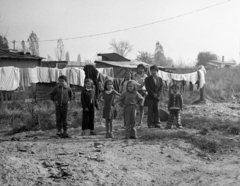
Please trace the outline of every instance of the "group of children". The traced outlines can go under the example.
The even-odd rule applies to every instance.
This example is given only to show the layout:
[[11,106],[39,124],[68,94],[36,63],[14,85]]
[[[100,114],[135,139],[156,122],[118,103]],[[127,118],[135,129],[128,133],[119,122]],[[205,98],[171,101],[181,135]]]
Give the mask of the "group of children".
[[[153,127],[162,128],[159,115],[159,109],[158,107],[162,90],[163,83],[161,78],[157,76],[158,68],[156,65],[150,67],[151,76],[147,77],[144,72],[145,68],[142,64],[137,67],[138,72],[133,77],[130,70],[126,71],[124,80],[121,84],[119,94],[113,87],[113,83],[111,80],[107,80],[104,84],[104,90],[96,97],[94,85],[93,81],[87,77],[84,82],[84,89],[81,93],[82,117],[82,136],[86,135],[86,130],[90,130],[90,135],[97,135],[94,131],[94,114],[95,108],[99,110],[98,100],[103,103],[103,111],[102,116],[105,120],[106,134],[106,138],[113,138],[113,120],[116,116],[116,110],[115,106],[118,102],[124,111],[124,125],[126,130],[125,135],[126,139],[138,139],[136,128],[136,110],[139,106],[140,112],[139,126],[142,122],[144,102],[147,101],[148,115],[147,124],[149,128]],[[69,101],[72,99],[72,91],[67,85],[67,80],[66,76],[59,76],[59,84],[50,92],[50,98],[55,102],[57,135],[67,137],[67,110]],[[169,114],[167,125],[164,129],[171,129],[173,124],[174,118],[175,116],[177,119],[177,128],[182,128],[181,121],[181,112],[183,103],[181,94],[179,92],[179,87],[175,84],[171,87],[172,91],[169,97],[169,102],[168,106]]]

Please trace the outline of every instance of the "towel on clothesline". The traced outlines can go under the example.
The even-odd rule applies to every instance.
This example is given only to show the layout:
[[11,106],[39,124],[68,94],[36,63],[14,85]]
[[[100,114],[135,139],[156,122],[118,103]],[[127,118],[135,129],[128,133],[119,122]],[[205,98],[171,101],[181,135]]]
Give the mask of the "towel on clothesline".
[[163,81],[167,81],[165,82],[169,83],[173,80],[178,81],[187,81],[185,82],[190,83],[195,84],[198,80],[198,75],[197,71],[192,73],[182,74],[178,74],[172,73],[161,71],[159,69],[158,73],[159,77],[161,77]]
[[69,83],[75,85],[84,86],[85,73],[82,69],[78,68],[70,68],[68,69],[69,73]]
[[114,72],[112,67],[108,68],[97,68],[98,72],[111,77],[114,77]]
[[20,74],[20,84],[23,88],[28,87],[30,87],[31,86],[29,73],[28,68],[19,68]]
[[28,68],[29,78],[30,79],[30,83],[38,83],[39,82],[38,69],[37,67],[33,68]]
[[11,67],[1,67],[0,70],[0,92],[1,90],[8,91],[12,91],[18,88],[20,84],[20,73],[19,68]]
[[51,81],[50,77],[49,68],[47,67],[37,67],[38,77],[39,82],[42,83],[50,83]]

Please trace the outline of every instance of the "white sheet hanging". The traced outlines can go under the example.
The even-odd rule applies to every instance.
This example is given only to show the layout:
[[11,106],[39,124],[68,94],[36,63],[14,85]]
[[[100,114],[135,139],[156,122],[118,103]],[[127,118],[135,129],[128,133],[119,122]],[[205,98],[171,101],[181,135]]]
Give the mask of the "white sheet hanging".
[[20,83],[20,73],[19,68],[11,67],[1,67],[0,70],[0,91],[4,90],[5,91],[12,91],[18,88]]

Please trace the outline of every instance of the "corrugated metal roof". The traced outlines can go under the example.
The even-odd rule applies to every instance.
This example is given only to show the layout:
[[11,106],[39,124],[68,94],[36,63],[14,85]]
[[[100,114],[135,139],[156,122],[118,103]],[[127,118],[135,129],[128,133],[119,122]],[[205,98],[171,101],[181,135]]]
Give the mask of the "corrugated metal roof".
[[16,50],[12,50],[10,49],[8,50],[0,49],[0,58],[9,58],[24,59],[44,59],[43,57],[39,57],[39,56],[32,55],[29,53],[24,54],[23,52],[20,52]]
[[[131,61],[121,61],[121,63],[114,61],[95,61],[95,63],[103,63],[111,66],[120,67],[133,69],[138,67],[137,66],[140,64],[144,64],[147,67],[149,67],[153,64],[149,64],[141,61],[133,60]],[[164,69],[175,70],[175,68],[167,67],[159,66],[158,65],[159,69]]]
[[102,61],[119,61],[123,62],[126,61],[130,61],[130,60],[116,53],[102,53],[104,54],[99,54],[97,55],[102,57]]

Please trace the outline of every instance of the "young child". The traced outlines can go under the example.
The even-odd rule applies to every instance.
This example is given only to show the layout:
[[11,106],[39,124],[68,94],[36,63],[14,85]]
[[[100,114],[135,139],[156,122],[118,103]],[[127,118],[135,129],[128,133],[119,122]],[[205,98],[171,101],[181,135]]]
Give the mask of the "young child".
[[106,131],[106,138],[113,138],[112,127],[112,122],[114,118],[114,107],[116,103],[119,100],[114,101],[116,95],[119,96],[121,95],[113,89],[113,83],[111,80],[107,80],[104,85],[104,90],[99,96],[100,100],[104,103],[103,114],[103,118],[105,119]]
[[84,80],[84,89],[81,93],[81,102],[83,110],[82,121],[82,135],[83,137],[86,133],[84,132],[89,129],[90,129],[90,135],[96,135],[96,133],[94,131],[94,109],[95,111],[94,107],[95,107],[99,110],[98,104],[95,93],[94,89],[94,85],[92,80],[88,78]]
[[[127,69],[124,75],[124,79],[121,83],[119,89],[120,94],[124,93],[126,91],[127,83],[131,80],[133,80],[132,73],[133,72],[129,69]],[[142,88],[144,85],[144,81],[143,84],[140,84],[138,83],[134,80],[136,85],[138,88]]]
[[126,133],[125,138],[128,139],[129,137],[133,139],[137,139],[137,132],[135,126],[136,111],[136,107],[137,105],[141,106],[143,103],[144,98],[138,93],[136,86],[136,82],[132,80],[130,80],[127,84],[127,89],[119,98],[119,105],[124,107],[124,122],[126,125]]
[[[55,87],[53,89],[50,93],[50,98],[55,104],[56,123],[57,131],[57,135],[59,136],[68,137],[67,130],[67,120],[68,104],[71,99],[72,101],[72,95],[73,95],[71,90],[67,85],[67,77],[63,75],[58,77],[59,84]],[[62,134],[62,130],[63,128],[63,132]]]
[[182,129],[181,118],[181,113],[182,109],[183,101],[181,94],[179,92],[179,86],[175,84],[171,86],[172,92],[171,94],[170,94],[168,106],[169,114],[168,120],[167,124],[166,129],[171,129],[173,124],[174,118],[175,116],[177,119],[177,123],[176,127],[180,129]]
[[[147,75],[145,73],[146,68],[145,67],[143,64],[139,64],[137,67],[137,73],[135,73],[133,77],[136,82],[142,85],[145,84],[145,80],[147,77]],[[138,125],[141,126],[142,124],[142,122],[144,114],[144,103],[143,106],[139,107],[139,121]],[[142,87],[138,87],[138,91],[139,93],[144,99],[145,101],[146,94],[146,90],[145,86],[140,86]]]

